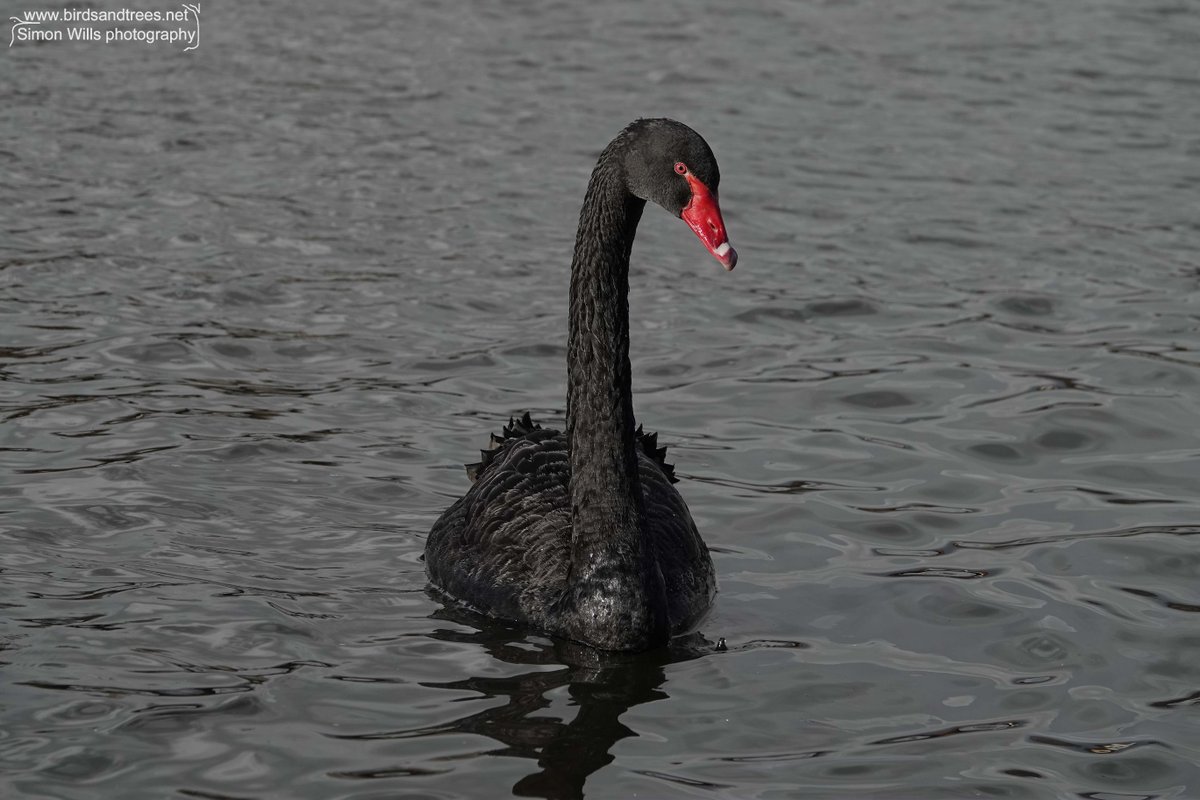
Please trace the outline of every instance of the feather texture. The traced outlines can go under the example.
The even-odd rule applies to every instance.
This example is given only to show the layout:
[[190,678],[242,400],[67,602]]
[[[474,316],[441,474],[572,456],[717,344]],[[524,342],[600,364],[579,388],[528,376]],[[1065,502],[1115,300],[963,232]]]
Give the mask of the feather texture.
[[[451,597],[492,616],[519,621],[553,634],[574,638],[563,616],[570,613],[561,603],[569,576],[572,537],[567,444],[564,433],[535,425],[528,414],[505,427],[477,470],[471,490],[446,510],[431,529],[426,552],[427,569],[434,584]],[[697,607],[706,610],[715,585],[710,558],[681,495],[672,484],[673,468],[663,460],[665,449],[655,447],[655,434],[640,434],[638,460],[645,509],[642,521],[656,562],[676,566],[664,572],[668,611],[675,633],[685,632],[695,621]]]

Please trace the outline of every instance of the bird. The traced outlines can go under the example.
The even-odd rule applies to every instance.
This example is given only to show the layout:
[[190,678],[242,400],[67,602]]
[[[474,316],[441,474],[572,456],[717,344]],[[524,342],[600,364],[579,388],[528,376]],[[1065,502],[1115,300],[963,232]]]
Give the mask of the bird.
[[607,651],[639,652],[664,645],[673,637],[691,631],[710,609],[716,593],[714,563],[676,486],[676,478],[655,435],[634,424],[629,353],[628,275],[632,245],[647,200],[686,222],[710,254],[728,271],[738,263],[718,204],[719,169],[709,144],[686,124],[667,118],[642,118],[628,125],[603,149],[592,172],[580,212],[570,274],[566,418],[565,432],[542,427],[525,412],[493,435],[481,461],[466,466],[473,485],[436,520],[426,540],[423,560],[434,592],[482,614]]

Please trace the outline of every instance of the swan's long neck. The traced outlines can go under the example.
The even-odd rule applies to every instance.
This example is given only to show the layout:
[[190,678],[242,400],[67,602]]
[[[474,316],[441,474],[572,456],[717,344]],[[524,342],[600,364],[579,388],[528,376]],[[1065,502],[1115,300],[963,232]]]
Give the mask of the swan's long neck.
[[[571,475],[572,540],[571,591],[580,616],[601,623],[601,627],[647,629],[666,624],[662,578],[642,531],[642,492],[638,475],[629,354],[628,273],[630,252],[645,202],[627,191],[613,143],[603,154],[592,176],[580,217],[572,267],[569,314],[567,427]],[[645,609],[645,618],[621,621],[611,618],[618,614],[627,617],[630,609]]]
[[570,445],[572,509],[576,536],[583,530],[637,528],[641,504],[640,485],[637,475],[629,354],[628,279],[629,256],[644,202],[629,194],[616,171],[602,160],[593,174],[582,210],[573,259],[569,310],[567,432]]

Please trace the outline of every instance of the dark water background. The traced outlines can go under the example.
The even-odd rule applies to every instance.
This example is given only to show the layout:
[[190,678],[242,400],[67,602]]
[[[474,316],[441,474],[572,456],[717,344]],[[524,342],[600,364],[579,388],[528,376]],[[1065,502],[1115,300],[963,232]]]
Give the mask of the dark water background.
[[[1176,0],[589,4],[535,0],[497,3],[203,3],[200,47],[20,43],[0,55],[0,792],[4,798],[463,798],[507,796],[621,798],[1197,798],[1200,783],[1200,5]],[[707,137],[722,164],[722,207],[742,264],[726,275],[676,219],[648,209],[631,274],[636,411],[671,447],[685,497],[714,554],[722,592],[699,636],[660,653],[614,659],[446,610],[426,594],[420,555],[429,524],[467,485],[460,466],[509,415],[529,409],[546,424],[563,419],[566,272],[579,200],[596,153],[625,122],[642,115],[680,117]]]

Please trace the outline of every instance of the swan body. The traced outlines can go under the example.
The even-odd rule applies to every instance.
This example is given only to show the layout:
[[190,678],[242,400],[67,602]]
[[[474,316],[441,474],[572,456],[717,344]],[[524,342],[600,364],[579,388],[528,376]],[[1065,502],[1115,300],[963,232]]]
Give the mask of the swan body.
[[606,650],[638,651],[657,646],[692,628],[707,611],[717,588],[712,561],[682,498],[673,485],[674,474],[654,436],[634,427],[628,348],[628,267],[631,247],[645,202],[651,200],[687,222],[709,251],[729,270],[738,258],[728,241],[716,197],[720,174],[708,144],[686,125],[668,119],[643,119],[625,128],[603,151],[592,174],[581,212],[572,266],[568,346],[567,431],[544,429],[525,415],[494,436],[480,463],[467,466],[473,486],[437,519],[427,539],[424,562],[432,584],[449,597],[482,612]]

